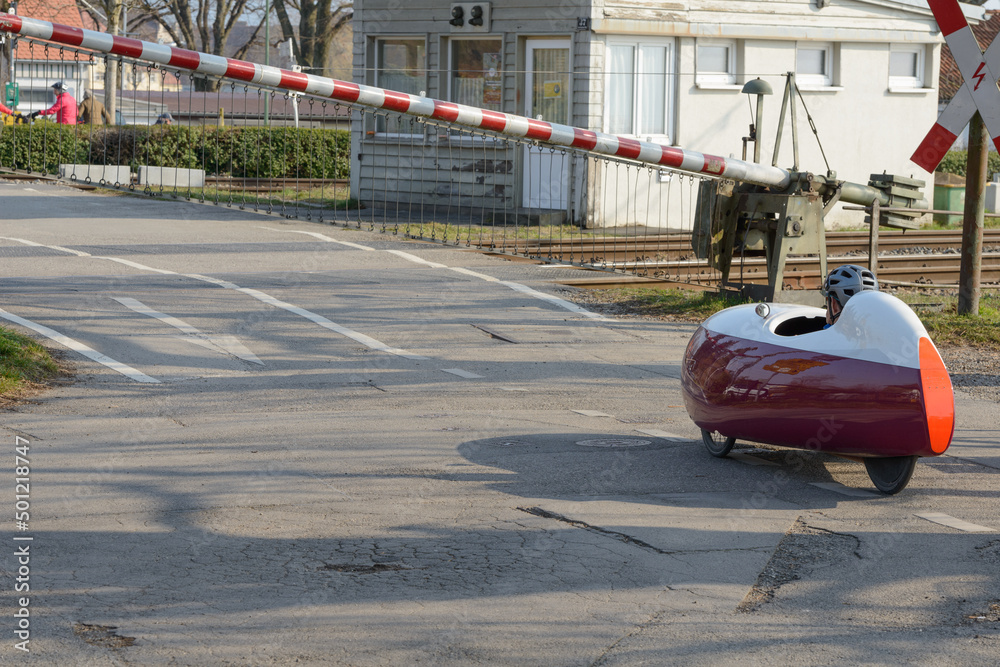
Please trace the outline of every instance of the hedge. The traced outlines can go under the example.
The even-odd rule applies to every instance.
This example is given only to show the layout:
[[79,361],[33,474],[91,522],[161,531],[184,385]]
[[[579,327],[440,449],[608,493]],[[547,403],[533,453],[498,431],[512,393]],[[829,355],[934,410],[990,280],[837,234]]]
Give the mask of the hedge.
[[[946,173],[962,176],[966,176],[967,158],[967,151],[961,150],[949,151],[942,160],[936,171]],[[1000,172],[1000,155],[996,152],[990,151],[988,157],[987,174],[990,176]]]
[[0,126],[0,166],[55,174],[60,163],[128,165],[134,172],[141,166],[157,166],[204,169],[208,175],[254,178],[348,178],[350,166],[350,133],[343,130],[244,127],[219,128],[211,127],[118,126],[114,127],[66,126],[45,122],[27,126]]

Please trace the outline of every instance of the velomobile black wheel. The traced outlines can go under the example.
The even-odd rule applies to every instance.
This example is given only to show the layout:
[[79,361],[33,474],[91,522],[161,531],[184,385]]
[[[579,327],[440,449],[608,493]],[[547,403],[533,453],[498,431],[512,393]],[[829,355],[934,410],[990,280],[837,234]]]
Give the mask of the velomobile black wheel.
[[905,456],[903,457],[866,458],[864,460],[866,469],[871,480],[878,489],[884,493],[891,495],[895,494],[904,489],[912,477],[918,457],[914,456]]
[[733,447],[736,441],[735,438],[723,436],[716,431],[711,432],[702,428],[702,438],[705,446],[709,453],[716,457],[726,457]]

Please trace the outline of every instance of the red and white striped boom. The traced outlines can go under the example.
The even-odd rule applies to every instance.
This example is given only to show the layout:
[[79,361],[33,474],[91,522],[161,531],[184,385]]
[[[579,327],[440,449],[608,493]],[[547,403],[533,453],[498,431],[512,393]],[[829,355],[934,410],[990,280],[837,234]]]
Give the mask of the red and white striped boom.
[[790,172],[776,167],[705,154],[693,151],[474,107],[217,56],[9,14],[0,14],[0,30],[74,47],[150,61],[162,65],[328,99],[437,120],[562,147],[586,150],[604,155],[624,158],[683,172],[721,178],[784,189],[791,181]]

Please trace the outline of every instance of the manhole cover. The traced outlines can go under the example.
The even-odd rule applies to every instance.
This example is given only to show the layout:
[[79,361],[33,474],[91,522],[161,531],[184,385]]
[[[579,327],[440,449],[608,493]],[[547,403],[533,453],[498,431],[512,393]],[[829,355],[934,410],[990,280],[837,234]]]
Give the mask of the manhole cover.
[[595,439],[579,441],[576,444],[581,446],[607,448],[626,448],[650,445],[652,441],[626,438],[608,438],[604,439]]

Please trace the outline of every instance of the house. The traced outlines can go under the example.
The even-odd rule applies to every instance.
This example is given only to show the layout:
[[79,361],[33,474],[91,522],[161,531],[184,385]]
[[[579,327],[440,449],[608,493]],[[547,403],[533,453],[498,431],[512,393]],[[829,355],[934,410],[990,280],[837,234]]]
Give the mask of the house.
[[[19,86],[18,110],[25,114],[50,107],[54,102],[52,83],[62,81],[78,103],[82,101],[84,91],[91,90],[101,97],[103,93],[106,59],[98,53],[92,59],[87,53],[57,46],[49,46],[19,38],[14,56],[14,80]],[[182,80],[176,73],[154,68],[125,66],[118,107],[121,122],[151,124],[166,107],[132,99],[140,90],[148,95],[154,91],[180,91]],[[96,24],[88,14],[81,12],[73,0],[20,0],[18,11],[21,15],[79,28],[101,31],[104,27]],[[136,36],[149,41],[161,41],[165,34],[156,22],[146,22],[137,31]]]
[[[871,174],[885,172],[931,181],[933,177],[908,160],[937,117],[938,66],[943,39],[926,2],[919,0],[731,0],[577,0],[573,2],[531,3],[520,0],[469,2],[430,0],[414,6],[395,0],[356,0],[354,4],[354,81],[607,132],[723,156],[740,156],[751,115],[742,84],[759,77],[771,85],[775,94],[766,99],[761,135],[762,161],[770,164],[786,72],[794,72],[831,169],[841,178],[866,184]],[[588,160],[534,149],[507,148],[502,162],[520,166],[476,176],[494,181],[477,196],[501,198],[504,205],[561,212],[581,225],[639,224],[688,229],[691,221],[674,211],[646,210],[643,202],[657,200],[679,180],[666,175],[623,187],[601,173],[611,168]],[[417,157],[405,159],[410,170],[438,169],[443,181],[452,178],[455,190],[477,197],[462,179],[461,170],[485,152],[480,143],[446,132],[412,131],[391,117],[363,117],[355,122],[353,136],[357,161],[351,188],[364,200],[381,195],[422,201],[442,194],[440,182],[429,192],[414,179],[389,177],[403,145]],[[800,169],[824,174],[828,167],[799,106]],[[777,166],[793,167],[787,120]],[[982,8],[962,5],[973,23],[983,16]],[[827,220],[856,220],[858,214],[839,211]],[[531,176],[522,168],[534,160],[542,167]],[[442,159],[441,142],[448,144],[451,158]]]

